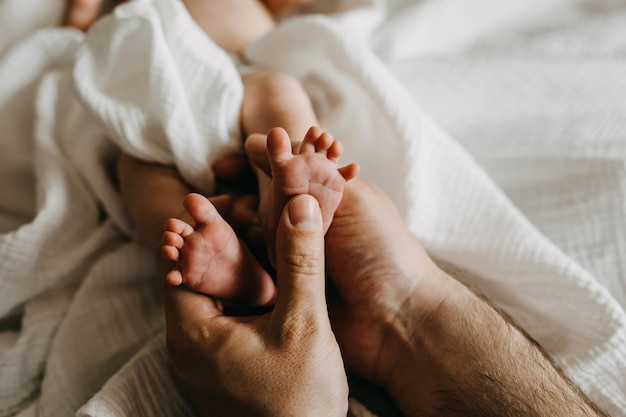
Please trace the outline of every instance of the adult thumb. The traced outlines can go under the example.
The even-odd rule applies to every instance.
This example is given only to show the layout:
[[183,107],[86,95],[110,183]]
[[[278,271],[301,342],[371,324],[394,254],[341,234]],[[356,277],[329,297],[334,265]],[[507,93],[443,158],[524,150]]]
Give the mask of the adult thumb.
[[276,239],[276,255],[277,297],[274,312],[284,319],[289,317],[302,316],[310,318],[315,317],[320,317],[320,312],[326,315],[325,292],[325,276],[324,235],[321,212],[318,202],[312,195],[302,194],[291,199],[285,207],[277,228]]

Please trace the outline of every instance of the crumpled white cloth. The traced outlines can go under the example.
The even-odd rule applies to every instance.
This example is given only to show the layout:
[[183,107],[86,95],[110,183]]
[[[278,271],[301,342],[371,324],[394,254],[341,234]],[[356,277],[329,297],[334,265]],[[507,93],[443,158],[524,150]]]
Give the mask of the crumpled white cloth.
[[[474,273],[469,283],[487,295],[538,340],[595,402],[615,416],[626,416],[626,316],[623,309],[625,273],[624,266],[625,173],[623,131],[620,123],[620,33],[624,6],[612,2],[550,0],[539,6],[516,0],[505,6],[490,0],[407,1],[330,2],[316,6],[338,12],[330,17],[315,15],[291,17],[247,51],[246,58],[253,64],[287,72],[300,79],[310,96],[323,126],[344,142],[344,162],[359,161],[363,177],[381,186],[393,199],[411,229],[435,257]],[[61,416],[194,415],[175,391],[165,369],[162,316],[150,253],[124,237],[132,234],[113,183],[111,172],[116,147],[154,161],[176,164],[190,182],[202,189],[211,191],[210,161],[238,145],[238,110],[242,85],[229,58],[201,33],[177,0],[135,0],[96,25],[86,36],[68,29],[44,29],[17,43],[0,60],[0,253],[0,415]],[[573,97],[568,88],[576,87],[593,100],[568,106]],[[601,82],[587,80],[585,69],[606,75]],[[593,113],[594,103],[613,110],[608,114]],[[567,72],[574,56],[583,67]],[[594,56],[590,40],[603,39]]]
[[76,89],[84,105],[98,120],[111,140],[128,154],[148,161],[178,166],[183,177],[201,191],[211,194],[213,178],[210,164],[226,152],[231,153],[240,149],[242,140],[239,130],[239,111],[243,94],[243,88],[239,74],[229,55],[210,40],[189,18],[181,2],[173,1],[138,2],[116,9],[113,18],[103,20],[92,29],[77,53],[73,74]]

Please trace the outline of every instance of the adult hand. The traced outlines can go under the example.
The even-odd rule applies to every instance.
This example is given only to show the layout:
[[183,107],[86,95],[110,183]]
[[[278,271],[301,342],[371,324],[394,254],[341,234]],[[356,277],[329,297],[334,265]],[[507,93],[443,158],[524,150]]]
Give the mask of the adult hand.
[[364,378],[382,386],[388,386],[397,362],[390,345],[391,337],[390,329],[401,330],[407,320],[421,321],[420,314],[427,315],[445,296],[437,284],[443,273],[428,256],[417,240],[411,235],[393,204],[384,193],[369,183],[356,179],[346,185],[344,196],[326,236],[326,258],[328,273],[334,289],[329,296],[329,311],[333,328],[340,346],[347,368]]
[[[332,224],[326,235],[326,260],[329,276],[335,291],[329,295],[329,309],[334,332],[341,347],[344,360],[348,369],[368,380],[384,386],[390,377],[393,360],[386,355],[388,344],[388,330],[407,307],[408,295],[423,293],[425,300],[417,312],[423,311],[438,303],[440,291],[419,291],[442,273],[431,260],[418,242],[409,232],[393,204],[383,192],[370,184],[357,178],[346,184],[343,199],[335,214]],[[239,155],[232,155],[217,162],[214,166],[215,176],[223,182],[234,186],[256,180],[245,158]],[[246,230],[258,231],[260,227],[255,205],[252,201],[247,205],[241,204],[231,212],[231,220],[236,219],[238,233],[249,234]],[[270,175],[269,163],[266,163],[264,150],[260,155],[254,153],[258,149],[247,147],[248,156],[259,170],[258,175]]]
[[[411,294],[423,295],[424,301],[418,309],[408,314],[427,312],[429,308],[438,305],[442,291],[426,289],[444,273],[432,262],[419,243],[409,232],[393,204],[384,193],[372,185],[357,178],[346,184],[343,199],[338,208],[326,236],[326,260],[329,276],[334,289],[329,295],[329,310],[334,331],[341,347],[344,360],[349,369],[367,380],[385,386],[391,376],[394,358],[388,358],[388,329],[395,325],[403,311],[409,309],[408,301]],[[216,178],[226,184],[236,187],[243,183],[248,184],[257,180],[243,155],[233,155],[220,160],[213,166]],[[230,221],[236,220],[238,234],[249,235],[251,230],[259,233],[260,227],[254,201],[248,200],[249,204],[240,204],[232,210]],[[265,151],[246,146],[247,155],[258,169],[257,175],[271,175]]]
[[277,231],[277,297],[274,309],[265,315],[253,317],[226,317],[209,297],[178,287],[164,286],[168,355],[172,376],[202,414],[233,416],[249,415],[262,416],[345,416],[348,408],[348,386],[341,356],[328,319],[324,287],[324,241],[320,211],[316,199],[307,195],[300,195],[290,201],[283,212]]
[[498,416],[510,414],[529,416],[605,416],[558,368],[540,348],[512,323],[463,285],[436,266],[421,246],[409,233],[390,201],[380,192],[367,184],[353,181],[345,188],[344,197],[326,237],[328,271],[337,292],[329,302],[329,309],[334,330],[348,368],[383,387],[406,416],[439,415],[475,415]]

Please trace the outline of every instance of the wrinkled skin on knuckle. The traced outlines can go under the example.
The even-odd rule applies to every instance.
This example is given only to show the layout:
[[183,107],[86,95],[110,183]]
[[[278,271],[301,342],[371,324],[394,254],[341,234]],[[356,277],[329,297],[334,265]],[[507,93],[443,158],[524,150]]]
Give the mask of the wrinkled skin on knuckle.
[[314,314],[295,314],[285,319],[281,328],[280,339],[280,345],[285,348],[292,350],[301,350],[306,347],[311,346],[315,340],[319,337],[319,319]]
[[314,279],[320,272],[320,265],[324,265],[324,259],[309,252],[305,251],[291,254],[280,260],[282,268],[282,272],[286,275],[290,275],[297,276],[304,279]]

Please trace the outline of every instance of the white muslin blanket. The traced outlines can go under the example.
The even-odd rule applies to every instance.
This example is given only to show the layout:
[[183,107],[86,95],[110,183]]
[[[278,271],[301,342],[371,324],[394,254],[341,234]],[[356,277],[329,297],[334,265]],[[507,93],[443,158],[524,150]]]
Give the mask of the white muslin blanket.
[[[343,162],[360,162],[361,176],[383,188],[394,201],[410,228],[434,257],[471,272],[470,283],[508,313],[538,341],[588,395],[613,416],[626,416],[626,172],[625,82],[626,6],[618,1],[548,0],[541,2],[480,0],[412,1],[406,0],[346,1],[315,5],[330,14],[304,14],[284,19],[277,29],[246,50],[245,58],[252,64],[297,76],[309,94],[322,125],[345,144]],[[100,21],[85,35],[70,29],[42,28],[27,36],[6,37],[0,62],[0,390],[0,416],[194,416],[169,379],[165,359],[162,310],[156,287],[152,256],[136,242],[115,187],[114,164],[117,148],[149,161],[176,165],[189,182],[206,193],[212,192],[211,161],[239,147],[238,118],[243,89],[236,68],[227,55],[202,33],[178,0],[134,0]],[[6,0],[0,11],[29,5]]]

